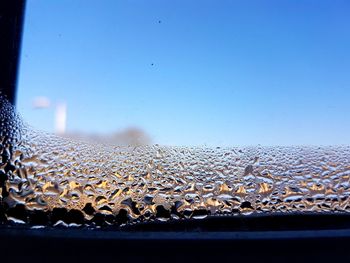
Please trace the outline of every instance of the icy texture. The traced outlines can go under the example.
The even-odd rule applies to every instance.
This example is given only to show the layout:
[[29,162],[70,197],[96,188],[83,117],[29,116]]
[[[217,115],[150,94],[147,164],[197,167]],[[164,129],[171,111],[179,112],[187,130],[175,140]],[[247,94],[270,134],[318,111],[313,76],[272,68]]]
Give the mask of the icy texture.
[[[240,214],[286,212],[308,212],[349,211],[350,147],[256,147],[234,148],[201,148],[150,146],[128,147],[116,147],[83,143],[36,131],[24,125],[4,100],[1,107],[0,170],[0,196],[6,220],[18,223],[28,222],[29,215],[42,211],[46,213],[62,211],[56,208],[63,208],[75,218],[78,224],[88,224],[98,217],[110,224],[117,224],[142,221],[154,219],[161,220],[184,218],[203,218],[208,215],[223,214],[233,215]],[[52,215],[51,224],[66,224],[63,216],[54,220]],[[20,207],[22,212],[10,213],[16,207]]]

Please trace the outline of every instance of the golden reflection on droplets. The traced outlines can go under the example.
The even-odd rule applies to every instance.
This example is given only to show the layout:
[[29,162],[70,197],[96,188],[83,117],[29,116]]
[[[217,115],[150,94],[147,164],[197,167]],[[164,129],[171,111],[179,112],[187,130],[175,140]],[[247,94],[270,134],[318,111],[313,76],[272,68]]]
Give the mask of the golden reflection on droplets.
[[[10,208],[20,204],[25,206],[28,211],[51,211],[56,208],[75,209],[81,210],[87,222],[97,213],[116,216],[123,210],[127,211],[129,221],[159,218],[163,220],[183,218],[203,218],[208,215],[228,213],[247,215],[253,213],[350,211],[349,199],[350,191],[350,147],[247,147],[237,148],[167,147],[157,145],[132,147],[116,147],[83,143],[32,130],[22,124],[20,129],[8,130],[4,129],[0,131],[0,175],[6,178],[5,185],[0,191],[1,200]],[[16,221],[12,216],[9,220]]]

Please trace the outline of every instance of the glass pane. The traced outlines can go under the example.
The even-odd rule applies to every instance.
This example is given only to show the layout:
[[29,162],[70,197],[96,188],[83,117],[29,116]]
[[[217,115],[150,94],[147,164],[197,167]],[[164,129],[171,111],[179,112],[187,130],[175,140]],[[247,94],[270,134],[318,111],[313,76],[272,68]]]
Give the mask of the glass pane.
[[[99,214],[120,222],[131,220],[197,218],[220,214],[233,214],[348,211],[350,140],[350,111],[348,104],[350,97],[350,54],[347,49],[350,44],[348,6],[345,2],[315,1],[171,1],[150,0],[144,1],[57,1],[29,0],[27,4],[18,94],[17,109],[28,126],[18,121],[20,138],[16,149],[2,158],[13,165],[5,190],[8,207],[24,204],[28,211],[63,208],[69,211],[80,211],[82,219],[89,221]],[[24,220],[9,216],[10,220]]]

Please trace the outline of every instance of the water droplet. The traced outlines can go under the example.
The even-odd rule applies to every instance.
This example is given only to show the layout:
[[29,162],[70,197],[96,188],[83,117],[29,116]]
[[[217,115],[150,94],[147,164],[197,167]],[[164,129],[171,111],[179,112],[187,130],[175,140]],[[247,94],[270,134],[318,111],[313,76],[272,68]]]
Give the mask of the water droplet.
[[[134,147],[124,146],[111,147],[104,145],[99,146],[60,137],[34,130],[25,125],[10,105],[1,98],[0,109],[0,198],[6,205],[5,217],[12,224],[33,224],[39,227],[50,222],[54,226],[77,227],[86,224],[101,226],[115,224],[119,225],[157,219],[164,221],[185,218],[201,219],[211,215],[223,215],[235,213],[246,215],[253,213],[298,212],[349,211],[348,198],[350,194],[350,146],[330,147],[246,147],[238,148],[168,147],[156,145]],[[37,220],[38,215],[50,219]]]

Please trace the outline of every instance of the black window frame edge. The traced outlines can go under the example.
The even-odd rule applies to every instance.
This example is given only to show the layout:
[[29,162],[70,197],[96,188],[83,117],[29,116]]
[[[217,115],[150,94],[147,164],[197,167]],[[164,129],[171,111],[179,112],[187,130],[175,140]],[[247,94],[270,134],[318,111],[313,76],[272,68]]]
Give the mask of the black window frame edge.
[[[51,262],[66,261],[103,259],[108,258],[138,260],[164,261],[172,262],[186,260],[196,260],[207,261],[231,259],[236,260],[256,260],[272,262],[307,260],[327,261],[331,259],[350,259],[347,246],[350,239],[350,215],[346,213],[330,213],[326,215],[314,215],[308,218],[307,214],[240,216],[231,219],[224,216],[198,220],[185,220],[174,224],[162,223],[145,224],[140,227],[120,229],[100,229],[52,228],[34,229],[30,226],[0,225],[0,259],[10,259],[16,262],[25,259],[36,260],[36,262],[46,262],[49,257]],[[18,74],[26,0],[0,0],[0,92],[15,106]],[[312,228],[282,229],[272,227],[274,223],[292,225],[297,221],[302,224],[303,220],[309,226],[316,225]],[[241,223],[245,226],[252,217],[251,227],[244,230],[229,227]],[[253,226],[259,224],[263,219],[267,222],[262,230]],[[192,228],[185,228],[186,224],[191,224]],[[54,249],[57,252],[53,258]]]

